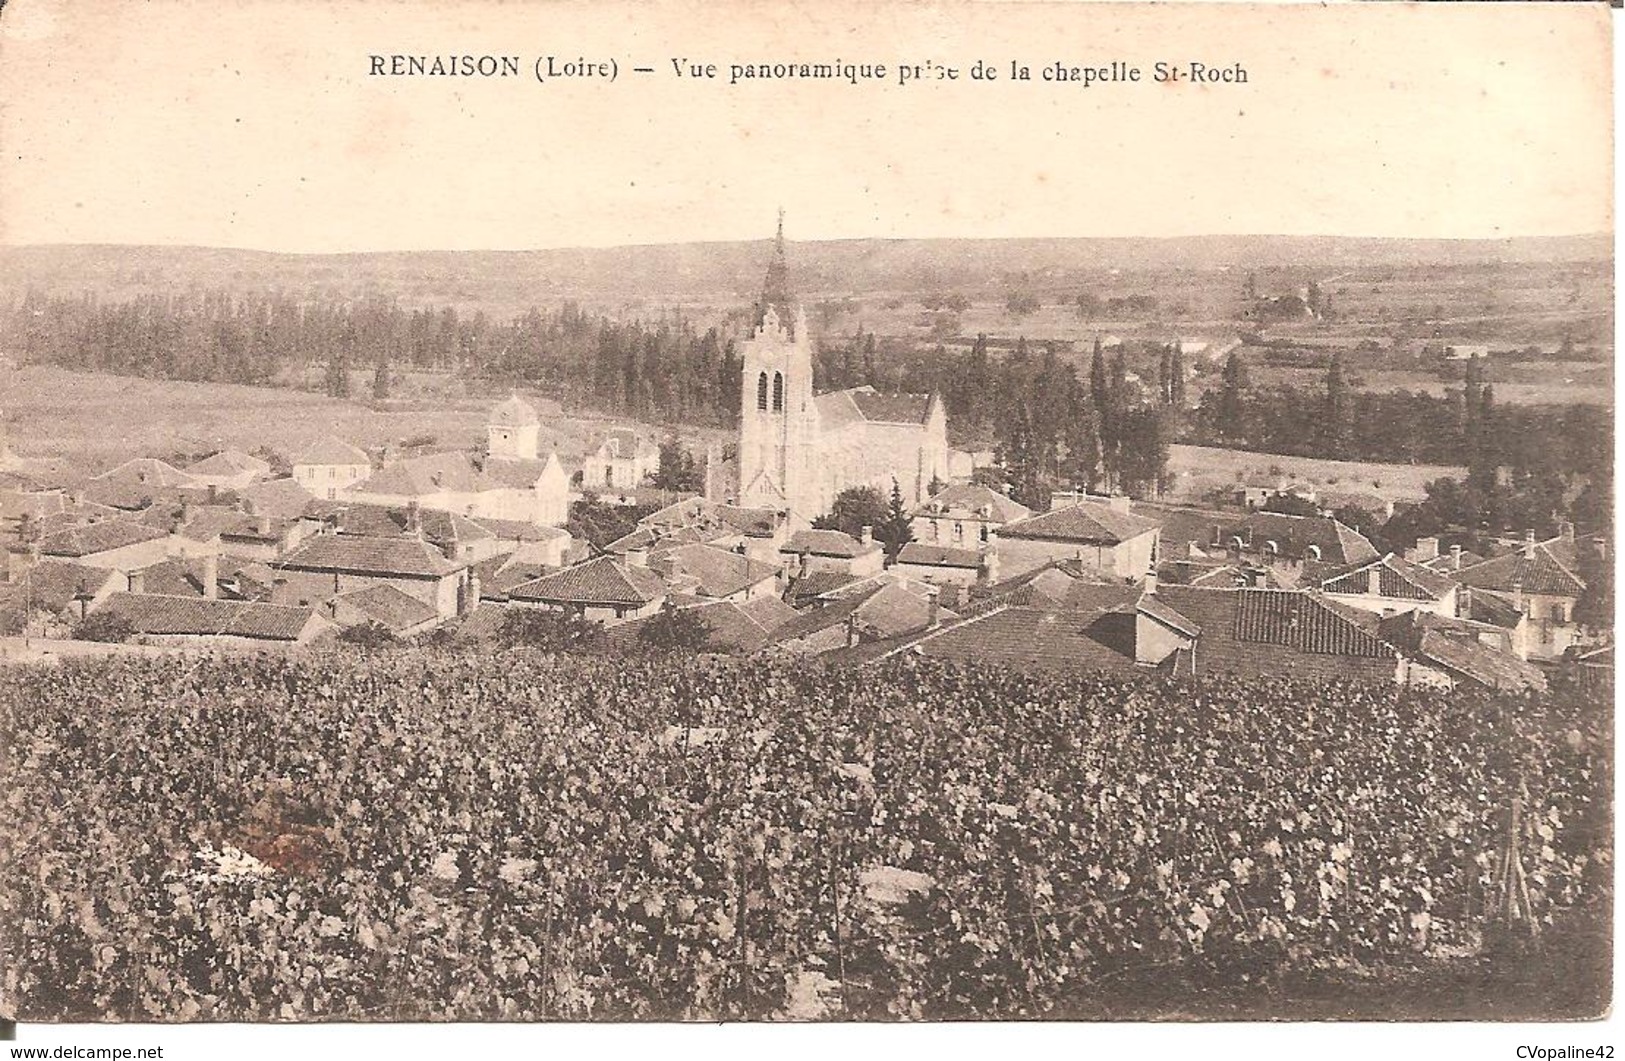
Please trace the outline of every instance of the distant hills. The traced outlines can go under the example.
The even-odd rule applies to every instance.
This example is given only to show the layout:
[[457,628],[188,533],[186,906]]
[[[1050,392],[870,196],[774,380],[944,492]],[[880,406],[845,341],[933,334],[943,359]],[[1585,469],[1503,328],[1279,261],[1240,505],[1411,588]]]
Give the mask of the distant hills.
[[[506,308],[571,297],[598,303],[675,302],[738,304],[756,294],[770,242],[763,240],[533,251],[428,251],[339,254],[286,254],[222,248],[102,245],[0,246],[0,287],[33,287],[60,293],[90,290],[118,297],[139,291],[193,287],[292,291],[348,298],[374,291],[406,300]],[[1099,272],[1292,268],[1313,272],[1375,267],[1478,267],[1499,264],[1607,263],[1612,259],[1612,237],[1601,235],[1464,241],[1282,236],[1227,236],[1148,238],[849,240],[793,243],[792,270],[797,288],[809,297],[961,291],[969,295],[998,290],[1023,273],[1038,286],[1058,285]]]

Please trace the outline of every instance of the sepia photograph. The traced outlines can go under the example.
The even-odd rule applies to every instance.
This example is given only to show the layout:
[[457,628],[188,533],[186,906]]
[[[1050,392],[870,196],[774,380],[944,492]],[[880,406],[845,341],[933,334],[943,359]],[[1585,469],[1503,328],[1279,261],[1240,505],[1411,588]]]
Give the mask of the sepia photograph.
[[10,1057],[157,1057],[489,1049],[594,1049],[643,1027],[639,1051],[840,1050],[828,1026],[916,1026],[889,1050],[1153,1049],[1257,1026],[1261,1051],[1441,1056],[1446,1025],[1486,1056],[1612,1058],[1614,931],[1614,17],[1599,4],[764,2],[4,0],[0,14],[0,1027]]

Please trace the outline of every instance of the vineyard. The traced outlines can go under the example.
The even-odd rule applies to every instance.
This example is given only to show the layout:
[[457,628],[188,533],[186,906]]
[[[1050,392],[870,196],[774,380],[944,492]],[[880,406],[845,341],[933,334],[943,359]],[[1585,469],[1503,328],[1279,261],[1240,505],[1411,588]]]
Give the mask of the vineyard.
[[1370,979],[1539,959],[1543,941],[1577,919],[1607,926],[1612,868],[1610,721],[1604,706],[1575,699],[1493,699],[1352,685],[1033,676],[907,660],[865,672],[786,662],[553,657],[521,650],[501,655],[353,653],[299,659],[122,658],[0,670],[0,751],[7,848],[0,862],[0,1004],[27,1020],[922,1019],[1088,1017],[1125,984],[1283,999],[1314,978]]

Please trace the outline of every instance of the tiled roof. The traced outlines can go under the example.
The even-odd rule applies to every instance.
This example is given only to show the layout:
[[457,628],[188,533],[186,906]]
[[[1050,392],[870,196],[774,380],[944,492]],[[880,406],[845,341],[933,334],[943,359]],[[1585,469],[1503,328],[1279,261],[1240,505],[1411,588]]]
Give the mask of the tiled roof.
[[92,478],[94,482],[117,482],[167,488],[177,488],[189,485],[194,481],[188,474],[163,461],[152,458],[134,458]]
[[550,464],[556,466],[557,479],[562,483],[568,479],[555,455],[550,454],[547,458],[537,459],[503,458],[487,458],[481,467],[482,478],[479,485],[484,489],[502,488],[524,490],[533,489],[538,481],[548,472]]
[[167,538],[166,532],[126,520],[109,520],[51,533],[40,542],[41,553],[48,555],[78,557],[88,556],[127,546]]
[[[1447,551],[1427,561],[1423,565],[1434,571],[1453,575],[1455,571],[1459,569],[1456,565],[1457,558]],[[1485,557],[1468,550],[1463,550],[1459,558],[1460,567],[1470,566],[1483,562]]]
[[881,547],[876,543],[865,544],[841,531],[813,529],[796,532],[780,549],[780,553],[805,554],[849,559],[877,552]]
[[466,453],[449,452],[410,458],[396,462],[376,472],[352,489],[363,494],[420,497],[445,492],[470,493],[477,492],[487,487],[472,456]]
[[1386,598],[1425,601],[1442,601],[1457,585],[1453,579],[1419,564],[1390,553],[1375,560],[1362,563],[1319,580],[1320,589],[1329,593],[1367,595],[1370,588],[1370,571],[1378,572],[1378,594]]
[[59,491],[34,492],[6,489],[0,489],[0,519],[20,519],[25,516],[37,520],[43,517],[63,513],[68,507],[66,497]]
[[1214,589],[1168,586],[1159,588],[1156,597],[1203,629],[1196,653],[1197,660],[1212,669],[1236,669],[1245,673],[1270,672],[1272,667],[1290,667],[1295,658],[1319,656],[1381,660],[1394,658],[1396,652],[1375,635],[1378,616],[1334,603],[1310,591],[1259,589]]
[[600,557],[541,577],[513,588],[510,592],[511,599],[518,600],[583,604],[639,606],[663,598],[667,591],[659,576],[650,570],[623,563],[611,557]]
[[981,602],[1044,607],[1065,607],[1075,601],[1079,607],[1089,606],[1093,599],[1092,587],[1113,587],[1119,591],[1122,600],[1128,600],[1131,594],[1122,580],[1075,561],[1064,560],[1054,562],[991,586],[974,588],[971,593],[981,607]]
[[836,589],[857,582],[857,577],[844,572],[818,571],[801,576],[793,582],[790,588],[790,596],[792,604],[799,605]]
[[309,539],[295,550],[274,563],[274,567],[301,570],[338,571],[387,577],[440,577],[454,573],[466,566],[446,559],[440,551],[425,541],[408,537],[365,537],[335,534],[319,534]]
[[569,532],[561,528],[535,524],[527,521],[496,519],[485,517],[469,517],[470,521],[483,527],[499,540],[528,542],[553,541],[562,538],[569,538]]
[[292,642],[298,638],[313,615],[311,609],[248,602],[160,595],[117,593],[109,597],[96,613],[115,615],[128,621],[137,633],[159,635],[199,635],[230,636]]
[[82,592],[93,595],[115,578],[122,584],[123,578],[112,571],[60,560],[42,559],[30,567],[19,579],[8,586],[34,606],[60,612],[75,600]]
[[978,569],[983,565],[983,557],[977,550],[947,547],[915,542],[911,542],[900,550],[896,563],[936,567]]
[[1524,613],[1511,601],[1491,591],[1479,592],[1470,591],[1463,594],[1463,617],[1476,622],[1480,622],[1508,630],[1515,629],[1525,618]]
[[1137,611],[1146,615],[1184,635],[1197,638],[1201,632],[1200,626],[1152,594],[1143,594],[1136,603]]
[[400,633],[433,621],[439,614],[432,606],[392,586],[385,584],[377,584],[341,594],[335,599],[356,609],[373,621],[379,623],[395,633]]
[[1412,657],[1440,668],[1457,677],[1490,689],[1520,691],[1545,689],[1546,683],[1543,671],[1512,654],[1484,644],[1468,624],[1419,611],[1412,611],[1381,620],[1380,630],[1384,639]]
[[1543,542],[1527,550],[1521,548],[1516,552],[1471,566],[1465,566],[1455,573],[1456,580],[1469,587],[1507,593],[1522,593],[1572,597],[1578,597],[1585,587],[1584,582],[1560,563]]
[[[304,517],[330,523],[343,535],[370,537],[396,537],[408,534],[412,516],[409,508],[350,501],[310,500]],[[454,513],[431,509],[419,509],[418,522],[423,538],[437,545],[492,539],[496,536],[476,520]]]
[[703,544],[685,544],[663,550],[651,560],[651,566],[668,580],[686,576],[695,580],[698,594],[708,597],[727,597],[773,577],[778,568],[726,550]]
[[1283,559],[1301,560],[1311,556],[1310,546],[1318,550],[1320,562],[1333,565],[1354,564],[1377,558],[1380,554],[1362,535],[1332,517],[1300,516],[1260,511],[1249,515],[1245,520],[1221,530],[1220,546],[1228,542],[1232,536],[1239,536],[1251,550],[1264,551],[1268,542],[1274,542]]
[[371,466],[371,458],[365,451],[332,436],[327,436],[306,447],[291,463],[295,465]]
[[847,622],[867,597],[860,595],[837,600],[801,611],[796,617],[785,622],[772,632],[771,639],[773,643],[782,643],[797,640]]
[[[705,651],[744,654],[755,652],[767,642],[767,631],[737,604],[725,601],[708,601],[683,609],[701,621],[708,633]],[[639,640],[640,633],[650,623],[656,621],[657,616],[648,616],[612,628],[605,637],[611,647],[632,646]]]
[[779,598],[771,596],[761,596],[742,603],[738,607],[766,631],[771,632],[799,614],[794,608]]
[[228,476],[249,472],[259,476],[269,474],[270,466],[268,462],[234,449],[226,449],[217,452],[189,466],[185,472],[190,475]]
[[910,650],[929,657],[965,662],[1000,664],[1023,670],[1071,672],[1122,671],[1134,669],[1133,617],[1111,612],[1093,614],[1015,606],[1006,607],[944,627],[941,632],[913,640]]
[[764,538],[771,538],[778,528],[780,519],[779,515],[771,509],[764,509],[720,504],[713,507],[716,517],[722,522],[749,537]]
[[298,518],[311,498],[311,494],[291,478],[285,477],[252,484],[238,491],[238,497],[252,504],[256,513],[284,519]]
[[1006,525],[999,530],[1000,536],[1007,538],[1075,542],[1086,544],[1115,545],[1155,530],[1160,526],[1158,522],[1132,513],[1120,511],[1107,504],[1085,502]]
[[1009,523],[1032,516],[1031,509],[986,486],[978,484],[959,484],[948,486],[914,509],[913,516],[941,515],[956,518],[975,518],[986,508],[992,520],[1002,523]]
[[863,422],[865,419],[853,398],[850,389],[815,395],[814,404],[817,411],[821,429],[825,432],[834,432],[849,425]]
[[852,389],[849,393],[860,414],[867,420],[874,422],[905,424],[923,424],[929,414],[931,398],[929,394],[879,394],[869,387]]

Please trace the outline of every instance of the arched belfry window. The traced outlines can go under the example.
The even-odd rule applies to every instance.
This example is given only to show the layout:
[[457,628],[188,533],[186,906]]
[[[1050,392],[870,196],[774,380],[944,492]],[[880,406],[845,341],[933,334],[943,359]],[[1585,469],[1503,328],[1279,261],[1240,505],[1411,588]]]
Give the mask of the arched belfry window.
[[759,410],[768,410],[768,380],[767,375],[764,371],[759,377],[757,391],[757,406]]
[[774,411],[783,411],[784,405],[784,383],[782,373],[774,373],[773,388],[773,402],[772,407]]

